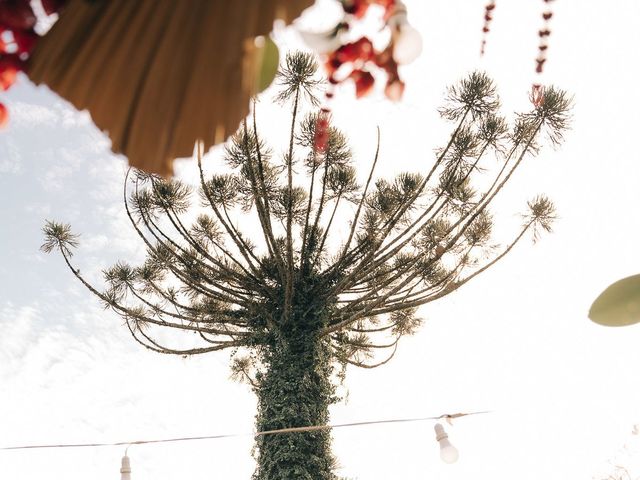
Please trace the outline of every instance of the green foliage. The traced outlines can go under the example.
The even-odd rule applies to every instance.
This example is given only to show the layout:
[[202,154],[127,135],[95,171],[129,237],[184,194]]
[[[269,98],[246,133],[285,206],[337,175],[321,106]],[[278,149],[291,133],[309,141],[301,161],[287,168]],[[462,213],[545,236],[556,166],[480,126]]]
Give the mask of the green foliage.
[[475,71],[455,85],[451,86],[448,91],[447,98],[447,104],[440,109],[441,115],[448,120],[457,121],[469,114],[474,119],[485,117],[496,112],[500,105],[499,99],[496,93],[496,88],[492,80],[483,72]]
[[44,252],[49,253],[57,248],[62,252],[70,257],[73,255],[73,248],[78,247],[78,240],[79,236],[72,233],[71,228],[69,224],[63,224],[51,221],[46,221],[43,231],[45,237],[45,241],[41,247]]
[[280,92],[276,97],[276,101],[283,103],[293,98],[301,93],[315,105],[319,104],[315,93],[316,89],[322,82],[316,77],[318,66],[313,55],[305,52],[295,52],[286,56],[285,64],[277,74],[277,82],[283,87]]
[[573,101],[566,92],[560,90],[553,86],[543,87],[541,101],[534,111],[521,115],[521,118],[534,124],[540,123],[546,132],[547,136],[553,145],[557,146],[564,140],[564,133],[568,129],[571,118],[570,112]]
[[[258,399],[258,412],[256,421],[258,432],[304,425],[325,425],[329,422],[328,406],[335,401],[335,386],[331,380],[333,372],[333,359],[328,341],[318,336],[319,329],[327,323],[327,311],[310,309],[309,298],[305,294],[295,296],[303,303],[294,302],[293,317],[287,327],[274,332],[265,346],[259,350],[263,373],[258,373],[255,388]],[[256,447],[259,453],[258,464],[254,479],[300,478],[313,480],[320,479],[332,480],[336,478],[333,472],[335,462],[330,449],[330,434],[326,429],[321,431],[262,436],[257,438]]]
[[525,217],[526,221],[532,225],[534,242],[538,240],[540,235],[540,230],[547,232],[551,232],[553,223],[557,218],[554,203],[544,195],[539,195],[527,203],[529,208],[529,213]]
[[608,286],[596,299],[591,306],[589,312],[589,318],[596,323],[606,326],[615,327],[632,325],[640,322],[640,275],[634,275],[619,280]]
[[[302,112],[316,103],[317,65],[307,53],[289,54],[277,78],[282,88],[275,101],[290,102],[292,115],[289,144],[282,163],[277,162],[253,119],[246,120],[224,149],[228,172],[206,175],[199,159],[200,184],[197,190],[180,182],[138,172],[127,175],[125,210],[148,255],[138,267],[122,261],[104,270],[105,290],[94,289],[72,266],[73,272],[103,303],[123,318],[134,339],[149,349],[163,353],[190,355],[231,348],[234,355],[232,374],[249,382],[258,397],[258,431],[327,423],[329,405],[335,401],[335,382],[347,364],[371,369],[391,360],[402,337],[414,333],[422,323],[416,309],[457,289],[501,259],[529,231],[536,240],[541,232],[550,230],[556,215],[552,202],[540,195],[530,202],[521,228],[501,245],[493,237],[495,218],[488,209],[523,160],[539,152],[542,133],[554,144],[560,143],[569,118],[570,101],[565,93],[550,86],[531,112],[517,115],[513,127],[498,113],[499,103],[494,84],[484,73],[475,72],[449,89],[442,116],[453,123],[451,137],[422,172],[403,172],[392,178],[376,177],[377,153],[368,172],[357,171],[346,136],[331,125],[325,151],[314,148],[318,112]],[[334,479],[329,431],[259,436],[255,479]],[[71,268],[69,259],[78,243],[69,226],[47,221],[43,251],[59,250]],[[157,333],[168,328],[184,335],[179,339]],[[179,348],[163,343],[174,338]]]

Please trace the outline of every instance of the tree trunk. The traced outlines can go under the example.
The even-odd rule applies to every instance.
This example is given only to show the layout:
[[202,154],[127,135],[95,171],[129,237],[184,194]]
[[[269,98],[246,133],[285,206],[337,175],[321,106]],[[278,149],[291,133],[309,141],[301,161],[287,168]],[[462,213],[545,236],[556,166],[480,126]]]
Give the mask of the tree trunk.
[[[326,344],[315,335],[314,321],[290,323],[277,330],[273,341],[265,352],[263,359],[267,369],[265,374],[257,378],[258,412],[256,419],[257,430],[262,431],[292,427],[327,424],[329,419],[328,408],[334,400],[334,387],[331,381],[331,358]],[[334,461],[330,447],[331,439],[329,430],[277,434],[257,437],[256,445],[258,465],[253,480],[333,480],[337,478],[333,473]]]

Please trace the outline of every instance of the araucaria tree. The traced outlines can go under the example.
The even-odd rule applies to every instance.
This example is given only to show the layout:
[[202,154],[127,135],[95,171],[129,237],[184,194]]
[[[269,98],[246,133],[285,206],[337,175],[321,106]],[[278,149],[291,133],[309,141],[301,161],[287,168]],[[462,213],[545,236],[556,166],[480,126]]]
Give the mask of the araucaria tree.
[[[65,224],[46,222],[44,251],[59,250],[74,275],[109,308],[122,316],[134,339],[147,348],[162,353],[189,355],[232,349],[234,374],[249,380],[258,398],[257,431],[328,424],[328,406],[336,401],[335,386],[347,364],[368,368],[384,364],[394,355],[401,336],[413,333],[420,324],[416,309],[454,291],[499,261],[529,232],[549,231],[554,217],[553,203],[542,195],[530,201],[521,226],[501,247],[492,239],[493,218],[488,208],[522,162],[538,153],[542,138],[558,144],[567,125],[570,102],[565,93],[550,86],[534,99],[532,112],[517,115],[512,128],[498,113],[499,103],[492,80],[477,71],[449,89],[441,117],[453,123],[451,136],[430,162],[415,162],[427,166],[422,172],[402,173],[392,179],[376,177],[377,155],[361,172],[355,168],[345,135],[330,125],[323,150],[317,148],[318,113],[302,113],[315,108],[316,64],[308,54],[289,54],[278,76],[281,89],[275,100],[291,107],[290,138],[282,156],[274,155],[256,125],[255,115],[246,120],[224,150],[228,173],[206,175],[199,157],[200,183],[197,190],[180,182],[134,171],[125,182],[125,207],[132,226],[146,247],[146,260],[136,267],[122,261],[104,271],[106,287],[100,290],[88,283],[70,261],[78,239]],[[257,467],[254,480],[336,479],[328,430],[257,437]],[[191,334],[184,338],[162,334],[164,328]],[[169,337],[178,343],[169,346],[164,343]],[[252,215],[255,221],[238,221]]]

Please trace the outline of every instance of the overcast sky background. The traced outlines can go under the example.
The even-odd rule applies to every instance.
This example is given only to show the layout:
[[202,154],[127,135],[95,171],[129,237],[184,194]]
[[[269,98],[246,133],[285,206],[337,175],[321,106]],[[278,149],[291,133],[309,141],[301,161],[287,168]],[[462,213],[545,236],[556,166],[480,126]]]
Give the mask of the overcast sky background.
[[[608,470],[608,460],[625,463],[636,477],[640,475],[638,436],[631,435],[632,426],[640,421],[640,325],[612,330],[592,324],[586,316],[591,301],[612,281],[639,272],[640,159],[636,144],[640,102],[640,4],[634,0],[611,2],[564,0],[553,2],[552,34],[544,79],[575,95],[574,124],[560,150],[545,148],[538,158],[525,164],[505,193],[498,219],[516,223],[526,200],[543,191],[555,201],[560,217],[553,232],[535,245],[525,241],[501,263],[459,291],[421,310],[425,323],[418,335],[402,341],[396,358],[387,366],[371,371],[348,370],[347,401],[332,408],[332,422],[429,416],[462,411],[492,410],[490,414],[460,419],[448,431],[461,456],[457,465],[440,462],[431,422],[334,430],[334,447],[345,477],[363,480],[408,479],[591,479]],[[101,269],[118,259],[139,260],[144,252],[125,220],[121,197],[126,161],[109,153],[109,141],[93,126],[87,113],[79,113],[54,94],[23,79],[1,98],[11,110],[10,125],[0,133],[0,386],[0,446],[47,443],[98,442],[252,432],[255,400],[248,387],[229,381],[228,358],[224,353],[185,359],[146,352],[130,338],[120,319],[103,309],[71,275],[59,256],[39,252],[45,218],[71,223],[83,240],[74,260],[86,276],[97,279]],[[407,1],[410,19],[425,39],[423,56],[402,72],[408,86],[402,103],[391,104],[378,95],[356,102],[347,88],[333,107],[336,121],[349,134],[363,173],[374,152],[375,126],[382,127],[381,173],[426,168],[448,132],[436,113],[446,87],[474,68],[483,68],[497,81],[506,114],[529,107],[527,97],[531,83],[543,2],[498,2],[485,58],[478,58],[484,2],[464,0]],[[129,451],[135,480],[204,479],[247,480],[253,470],[250,435],[231,439],[131,447]],[[116,479],[124,447],[80,449],[0,451],[2,478]],[[192,160],[179,162],[178,175],[189,181],[195,177]],[[295,45],[294,34],[285,32],[278,37],[283,44]],[[213,151],[204,166],[220,161]],[[262,119],[274,115],[265,104]]]

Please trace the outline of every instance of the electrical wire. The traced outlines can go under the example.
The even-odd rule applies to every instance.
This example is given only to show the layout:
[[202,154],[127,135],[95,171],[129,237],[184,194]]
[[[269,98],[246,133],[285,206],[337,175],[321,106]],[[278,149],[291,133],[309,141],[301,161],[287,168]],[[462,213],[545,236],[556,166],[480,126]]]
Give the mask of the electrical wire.
[[445,414],[439,416],[398,419],[377,420],[336,424],[320,425],[297,427],[293,427],[257,432],[253,434],[241,434],[239,433],[203,436],[183,437],[159,439],[124,441],[105,443],[87,443],[32,445],[27,445],[0,447],[0,450],[16,450],[58,448],[104,447],[111,446],[123,446],[164,443],[200,440],[207,440],[227,438],[252,436],[256,437],[276,434],[295,433],[339,428],[381,424],[402,423],[417,422],[433,420],[446,420],[450,422],[454,419],[467,416],[490,413],[490,411],[477,411],[477,412]]

